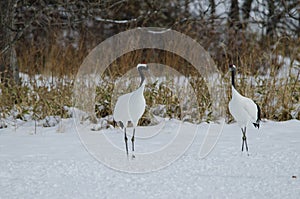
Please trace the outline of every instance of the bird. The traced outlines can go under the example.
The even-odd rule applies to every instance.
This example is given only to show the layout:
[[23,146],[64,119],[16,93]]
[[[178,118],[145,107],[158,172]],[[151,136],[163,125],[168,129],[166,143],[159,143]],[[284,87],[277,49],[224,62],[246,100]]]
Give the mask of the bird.
[[[138,122],[144,113],[146,105],[146,102],[143,94],[145,87],[145,78],[144,71],[148,71],[149,70],[147,64],[143,63],[141,63],[137,65],[137,69],[139,73],[141,80],[139,87],[134,91],[120,96],[118,98],[114,108],[113,117],[116,122],[121,128],[124,132],[124,138],[127,157],[128,155],[128,143],[127,145],[128,140],[126,132],[126,129],[128,125],[128,122],[132,122],[133,126],[133,134],[131,139],[132,145],[132,150],[134,153],[135,129],[138,124]],[[133,159],[136,156],[132,155]]]
[[242,152],[244,149],[244,145],[246,148],[246,150],[248,154],[248,149],[246,133],[246,129],[248,125],[252,123],[254,127],[259,129],[260,125],[261,117],[261,110],[258,104],[256,103],[251,99],[243,96],[236,90],[235,83],[236,66],[233,64],[229,64],[229,68],[231,72],[231,79],[232,97],[229,103],[229,109],[230,113],[238,124],[242,131]]

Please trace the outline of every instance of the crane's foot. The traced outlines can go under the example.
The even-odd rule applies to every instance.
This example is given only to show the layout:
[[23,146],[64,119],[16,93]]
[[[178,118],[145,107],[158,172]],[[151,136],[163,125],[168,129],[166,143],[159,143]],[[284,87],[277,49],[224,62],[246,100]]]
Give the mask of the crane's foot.
[[248,157],[249,156],[247,143],[247,140],[245,138],[245,144]]

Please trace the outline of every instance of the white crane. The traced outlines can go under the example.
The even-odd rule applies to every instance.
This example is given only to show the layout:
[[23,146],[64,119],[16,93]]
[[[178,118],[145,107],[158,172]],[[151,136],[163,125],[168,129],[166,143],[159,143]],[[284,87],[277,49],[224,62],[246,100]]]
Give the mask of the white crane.
[[128,148],[126,130],[129,121],[131,121],[133,125],[133,134],[131,139],[132,143],[132,151],[134,151],[134,143],[135,129],[137,125],[139,120],[142,116],[145,110],[146,104],[145,99],[143,94],[145,86],[145,76],[143,72],[144,70],[148,70],[148,66],[145,64],[137,64],[137,69],[141,78],[141,82],[140,85],[137,90],[134,91],[130,93],[125,94],[119,97],[116,103],[114,110],[113,117],[114,119],[120,126],[124,131],[124,138],[126,150],[126,154],[128,155]]
[[231,114],[234,118],[240,127],[242,131],[242,152],[244,149],[244,144],[246,147],[247,153],[248,151],[247,141],[246,134],[246,129],[248,125],[249,124],[253,123],[254,127],[255,127],[259,128],[259,124],[261,119],[261,111],[259,106],[252,99],[242,96],[235,88],[235,80],[236,66],[234,65],[229,65],[229,68],[231,72],[232,78],[232,97],[229,103],[229,110]]

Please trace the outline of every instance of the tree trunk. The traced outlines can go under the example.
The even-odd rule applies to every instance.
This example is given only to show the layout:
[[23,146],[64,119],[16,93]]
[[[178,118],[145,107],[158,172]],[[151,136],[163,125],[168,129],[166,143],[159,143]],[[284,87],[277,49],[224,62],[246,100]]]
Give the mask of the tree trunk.
[[[297,33],[299,39],[300,37],[300,6],[298,9],[298,28]],[[300,112],[299,113],[300,115]]]
[[1,81],[7,82],[12,80],[12,82],[17,83],[19,83],[19,76],[18,65],[17,61],[16,52],[14,48],[14,40],[15,36],[14,27],[14,16],[15,12],[14,7],[15,1],[11,0],[3,1],[4,0],[0,1],[0,7],[1,11],[0,16],[0,50],[0,57],[1,57],[0,61],[0,65]]
[[276,22],[274,18],[275,18],[275,7],[274,0],[270,0],[266,1],[268,2],[268,12],[269,10],[267,22],[266,33],[271,38],[273,38],[276,30],[276,26],[277,26]]
[[253,0],[245,0],[242,6],[242,10],[243,24],[243,29],[246,29],[248,25],[249,19],[250,17],[251,7]]
[[209,0],[210,5],[211,7],[210,18],[212,23],[214,23],[215,18],[216,16],[215,15],[216,11],[216,7],[215,0]]
[[231,5],[229,15],[228,21],[229,25],[230,28],[234,28],[236,30],[240,29],[241,27],[239,13],[238,0],[231,0]]
[[187,17],[189,16],[189,0],[185,0],[184,3],[184,16]]

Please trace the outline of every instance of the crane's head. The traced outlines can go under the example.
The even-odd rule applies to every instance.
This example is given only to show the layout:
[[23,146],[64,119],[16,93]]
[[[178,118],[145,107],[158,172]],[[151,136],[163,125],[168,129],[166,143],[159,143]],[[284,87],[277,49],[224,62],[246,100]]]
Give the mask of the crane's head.
[[149,72],[149,70],[147,64],[143,63],[141,63],[137,65],[137,69],[140,75],[141,79],[140,87],[144,82],[145,78],[145,76],[143,72],[144,70]]
[[234,71],[235,73],[236,69],[236,66],[234,64],[230,64],[229,66],[229,70],[232,71]]
[[148,64],[143,63],[139,63],[137,66],[137,69],[140,70],[148,70],[149,69],[147,65]]

